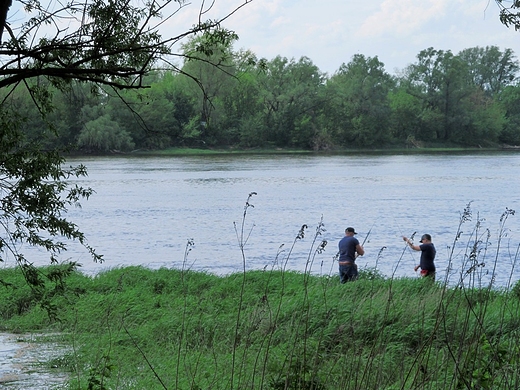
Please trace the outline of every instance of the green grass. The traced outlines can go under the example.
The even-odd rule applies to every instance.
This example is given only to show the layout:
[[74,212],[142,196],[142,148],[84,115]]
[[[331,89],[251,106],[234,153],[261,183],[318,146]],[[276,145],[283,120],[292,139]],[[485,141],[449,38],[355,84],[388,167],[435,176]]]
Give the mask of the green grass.
[[482,147],[467,147],[439,145],[431,144],[421,148],[404,148],[400,146],[390,146],[383,148],[373,148],[341,149],[322,151],[315,151],[299,149],[279,148],[253,148],[249,149],[231,148],[213,148],[209,149],[191,148],[170,148],[162,150],[144,151],[133,152],[133,154],[146,155],[169,156],[186,156],[209,155],[225,155],[234,154],[238,155],[259,154],[321,154],[325,155],[330,154],[372,154],[376,153],[403,154],[446,153],[490,152],[503,150],[500,146]]
[[225,148],[221,149],[217,148],[202,149],[196,148],[168,148],[163,150],[143,151],[136,152],[133,154],[151,155],[174,156],[210,155],[244,154],[306,154],[313,153],[312,151],[299,149],[273,148],[253,148],[249,149],[229,148]]
[[[106,271],[93,278],[74,272],[59,289],[55,283],[47,282],[46,307],[41,306],[17,269],[0,270],[0,279],[12,285],[0,288],[0,309],[3,331],[27,332],[36,331],[60,331],[63,339],[74,348],[69,354],[52,362],[71,372],[70,389],[455,389],[517,389],[520,383],[520,352],[517,342],[520,330],[520,301],[517,287],[509,291],[449,288],[415,279],[386,279],[365,271],[355,283],[340,285],[337,278],[321,277],[286,271],[257,271],[221,276],[198,272],[166,269],[152,270],[139,267],[129,267]],[[48,316],[48,307],[56,307],[55,316]],[[39,269],[44,276],[52,267]]]

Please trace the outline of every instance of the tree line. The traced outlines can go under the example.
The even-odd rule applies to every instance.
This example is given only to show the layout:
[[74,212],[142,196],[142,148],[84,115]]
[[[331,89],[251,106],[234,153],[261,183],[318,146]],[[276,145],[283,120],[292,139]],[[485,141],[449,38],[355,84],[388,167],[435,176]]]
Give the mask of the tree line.
[[161,149],[173,147],[296,148],[312,150],[329,150],[339,148],[382,148],[396,146],[420,147],[424,145],[494,146],[498,144],[520,145],[520,85],[518,81],[519,63],[511,49],[501,50],[495,46],[469,48],[457,53],[429,48],[420,52],[415,61],[396,75],[390,75],[378,58],[357,54],[330,76],[324,73],[306,56],[296,60],[278,56],[270,60],[258,59],[248,50],[233,51],[234,35],[225,41],[214,42],[204,35],[192,39],[183,46],[183,65],[156,68],[146,76],[147,89],[107,90],[90,83],[74,82],[69,90],[60,90],[49,85],[54,111],[43,118],[32,101],[31,95],[22,89],[10,96],[8,100],[26,115],[26,134],[41,141],[50,121],[57,130],[44,139],[48,147],[76,147],[85,152],[131,151],[137,149]]

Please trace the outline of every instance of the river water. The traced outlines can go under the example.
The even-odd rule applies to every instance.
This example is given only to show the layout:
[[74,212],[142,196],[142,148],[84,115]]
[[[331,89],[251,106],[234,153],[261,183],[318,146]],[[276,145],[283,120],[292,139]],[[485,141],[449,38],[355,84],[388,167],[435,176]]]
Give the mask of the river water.
[[[101,264],[93,263],[84,249],[72,244],[60,259],[79,261],[84,272],[94,274],[102,270],[120,266],[141,265],[153,268],[166,267],[183,267],[220,274],[256,269],[279,267],[300,271],[310,269],[312,273],[336,275],[338,264],[333,260],[346,226],[355,226],[360,241],[364,243],[366,254],[358,260],[360,268],[376,268],[386,276],[417,277],[412,267],[419,262],[419,253],[408,250],[400,236],[416,234],[416,244],[423,233],[430,233],[437,250],[438,279],[449,279],[452,284],[473,264],[480,264],[478,274],[500,288],[516,281],[520,275],[515,266],[520,235],[519,215],[508,215],[504,224],[499,220],[506,209],[519,210],[520,153],[514,152],[478,153],[366,155],[233,155],[170,157],[97,157],[68,160],[73,166],[82,163],[88,167],[89,177],[71,182],[93,188],[97,192],[79,208],[70,209],[67,217],[79,225],[89,242],[106,260]],[[488,244],[479,245],[475,263],[470,262],[470,248],[475,242],[474,229],[478,239]],[[48,263],[44,253],[26,249],[35,264]],[[461,216],[470,203],[471,219],[463,224],[457,241]],[[303,224],[309,226],[303,239],[294,240]],[[323,239],[328,242],[323,253],[315,253],[315,248]],[[238,242],[243,223],[244,258]],[[324,231],[316,235],[320,222],[324,225]],[[244,207],[251,192],[250,206]],[[194,243],[186,256],[189,241]]]
[[68,377],[65,373],[54,367],[48,367],[45,363],[53,358],[57,358],[62,354],[66,352],[66,347],[62,345],[48,342],[44,343],[36,341],[38,335],[22,334],[17,335],[4,333],[0,333],[0,389],[19,390],[54,390],[64,388],[64,384]]

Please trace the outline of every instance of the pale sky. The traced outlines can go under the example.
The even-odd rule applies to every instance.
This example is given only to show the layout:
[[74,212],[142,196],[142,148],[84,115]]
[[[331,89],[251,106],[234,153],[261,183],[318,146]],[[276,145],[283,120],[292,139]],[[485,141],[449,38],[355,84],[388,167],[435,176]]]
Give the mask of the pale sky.
[[[342,63],[348,63],[355,53],[371,57],[377,56],[389,73],[395,74],[395,69],[401,70],[409,64],[415,62],[417,54],[422,50],[431,47],[438,50],[450,50],[455,54],[464,49],[474,47],[497,46],[502,50],[509,48],[520,58],[520,33],[500,23],[498,7],[494,0],[375,0],[371,1],[353,0],[254,0],[225,21],[224,26],[235,31],[240,37],[234,49],[244,48],[252,50],[257,56],[271,59],[278,55],[297,60],[302,56],[308,56],[322,72],[334,73]],[[241,0],[216,0],[213,10],[224,11],[224,5],[241,4]]]
[[[510,47],[520,59],[520,33],[501,24],[499,18],[499,9],[494,0],[320,0],[249,0],[251,1],[224,21],[223,26],[235,31],[240,37],[234,49],[249,49],[260,58],[272,59],[277,55],[297,60],[304,56],[309,57],[320,70],[331,75],[344,63],[348,63],[354,54],[362,54],[368,57],[378,57],[389,73],[393,74],[414,62],[419,52],[430,47],[439,50],[450,50],[455,54],[464,49],[474,47],[498,46],[502,50]],[[198,22],[198,13],[202,9],[207,11],[203,18],[220,19],[247,0],[187,0],[188,5],[162,24],[161,31],[163,37],[174,36],[183,32]],[[14,1],[8,21],[15,23],[21,20],[22,13],[19,1]],[[61,6],[61,0],[41,0],[51,11]],[[132,0],[133,3],[139,4],[144,0]],[[172,13],[171,8],[162,14]]]

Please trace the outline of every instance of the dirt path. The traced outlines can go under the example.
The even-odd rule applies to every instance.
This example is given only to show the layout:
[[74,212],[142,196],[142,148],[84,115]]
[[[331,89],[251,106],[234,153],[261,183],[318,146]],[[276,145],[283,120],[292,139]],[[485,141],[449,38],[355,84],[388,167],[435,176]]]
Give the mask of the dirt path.
[[52,343],[44,343],[34,342],[36,336],[32,335],[20,335],[0,333],[0,389],[13,390],[51,390],[60,389],[67,378],[67,375],[59,370],[50,368],[42,363],[59,356],[64,353],[64,348]]

